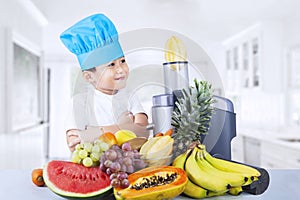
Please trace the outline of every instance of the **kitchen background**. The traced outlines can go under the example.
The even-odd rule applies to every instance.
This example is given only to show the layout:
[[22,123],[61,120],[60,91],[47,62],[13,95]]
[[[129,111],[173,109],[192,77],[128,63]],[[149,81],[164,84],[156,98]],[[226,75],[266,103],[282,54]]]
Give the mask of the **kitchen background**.
[[[91,0],[87,1],[73,0],[54,0],[50,1],[36,0],[0,0],[0,150],[0,169],[13,168],[30,169],[42,166],[46,160],[55,158],[66,159],[70,154],[65,142],[64,122],[71,99],[73,83],[79,69],[75,57],[69,53],[59,40],[59,34],[68,27],[84,17],[94,13],[104,13],[112,19],[120,33],[143,28],[155,28],[175,31],[197,42],[207,53],[217,68],[225,89],[225,96],[233,101],[237,115],[237,137],[232,140],[232,159],[268,168],[300,168],[300,23],[300,0],[228,0],[224,1],[210,0],[126,0]],[[198,62],[207,63],[204,58]],[[133,57],[129,64],[135,62]]]

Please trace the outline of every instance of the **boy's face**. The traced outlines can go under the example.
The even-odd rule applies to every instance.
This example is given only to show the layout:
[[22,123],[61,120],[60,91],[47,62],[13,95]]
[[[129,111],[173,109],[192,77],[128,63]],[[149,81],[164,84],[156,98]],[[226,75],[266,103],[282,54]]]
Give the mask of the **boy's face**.
[[124,57],[115,60],[109,63],[95,67],[96,71],[84,71],[83,74],[84,78],[89,82],[98,90],[106,94],[114,94],[119,90],[125,87],[129,72],[128,66],[126,62]]

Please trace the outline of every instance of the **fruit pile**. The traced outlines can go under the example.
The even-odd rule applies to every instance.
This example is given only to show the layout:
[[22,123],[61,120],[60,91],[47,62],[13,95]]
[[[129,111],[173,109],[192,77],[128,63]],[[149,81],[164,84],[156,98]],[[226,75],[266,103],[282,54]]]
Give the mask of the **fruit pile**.
[[250,184],[254,181],[258,180],[261,175],[259,171],[251,167],[241,164],[212,157],[206,150],[204,145],[197,144],[193,149],[186,150],[187,152],[179,156],[174,160],[173,165],[174,166],[181,168],[185,170],[189,180],[185,189],[183,193],[190,197],[195,198],[203,198],[213,196],[217,196],[222,195],[227,193],[237,195],[242,192],[242,187]]
[[[206,150],[204,145],[197,143],[191,148],[187,149],[185,153],[179,154],[172,163],[174,140],[170,131],[164,134],[159,134],[155,137],[151,138],[138,138],[132,131],[121,130],[116,136],[111,133],[105,133],[99,137],[99,139],[92,143],[85,143],[77,145],[75,150],[72,155],[72,162],[62,161],[51,161],[46,164],[42,172],[31,177],[35,184],[40,186],[44,185],[43,178],[46,186],[59,195],[69,198],[74,197],[87,198],[91,197],[102,198],[112,194],[113,189],[116,200],[123,199],[130,199],[134,200],[141,199],[171,199],[181,194],[184,194],[192,198],[202,198],[222,195],[227,193],[237,195],[241,193],[244,187],[261,178],[260,172],[252,167],[212,157]],[[69,187],[75,184],[77,188]]]
[[89,167],[100,166],[101,170],[110,176],[111,184],[115,188],[125,188],[129,186],[128,175],[134,172],[149,166],[154,166],[169,165],[171,162],[171,157],[174,140],[171,137],[172,131],[170,130],[161,136],[147,139],[146,138],[138,137],[132,131],[126,130],[121,130],[114,134],[107,132],[101,135],[97,140],[92,143],[86,142],[82,144],[78,144],[75,148],[75,150],[72,154],[71,162]]

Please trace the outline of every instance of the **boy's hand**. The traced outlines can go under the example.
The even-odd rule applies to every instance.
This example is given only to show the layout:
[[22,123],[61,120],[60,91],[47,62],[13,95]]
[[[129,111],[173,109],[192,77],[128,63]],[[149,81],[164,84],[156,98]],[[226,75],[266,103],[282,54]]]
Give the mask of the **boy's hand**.
[[73,152],[75,150],[75,146],[81,142],[79,136],[79,134],[77,134],[81,131],[80,130],[74,129],[72,130],[68,130],[66,134],[66,138],[69,149]]
[[134,123],[134,115],[130,112],[127,111],[127,112],[122,113],[118,120],[118,125],[127,124]]
[[133,131],[138,136],[144,137],[148,137],[149,136],[149,132],[146,129],[146,125],[148,124],[147,117],[145,114],[138,114],[134,116],[131,112],[124,112],[120,117],[118,121],[117,127],[119,130],[122,129],[127,129]]

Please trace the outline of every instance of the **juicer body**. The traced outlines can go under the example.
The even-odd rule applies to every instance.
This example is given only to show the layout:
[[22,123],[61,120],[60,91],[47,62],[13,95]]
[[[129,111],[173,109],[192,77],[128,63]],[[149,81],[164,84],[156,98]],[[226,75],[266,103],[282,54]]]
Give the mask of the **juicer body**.
[[[233,103],[229,99],[222,97],[214,96],[215,101],[217,102],[213,105],[214,111],[211,118],[209,130],[207,135],[201,135],[201,142],[205,145],[208,152],[213,155],[226,159],[231,160],[231,143],[232,139],[236,136],[236,115],[234,111]],[[161,132],[164,132],[172,127],[171,122],[172,114],[175,104],[178,99],[182,97],[182,92],[179,90],[175,90],[172,94],[168,94],[158,95],[153,97],[152,118],[154,125],[154,134]]]

